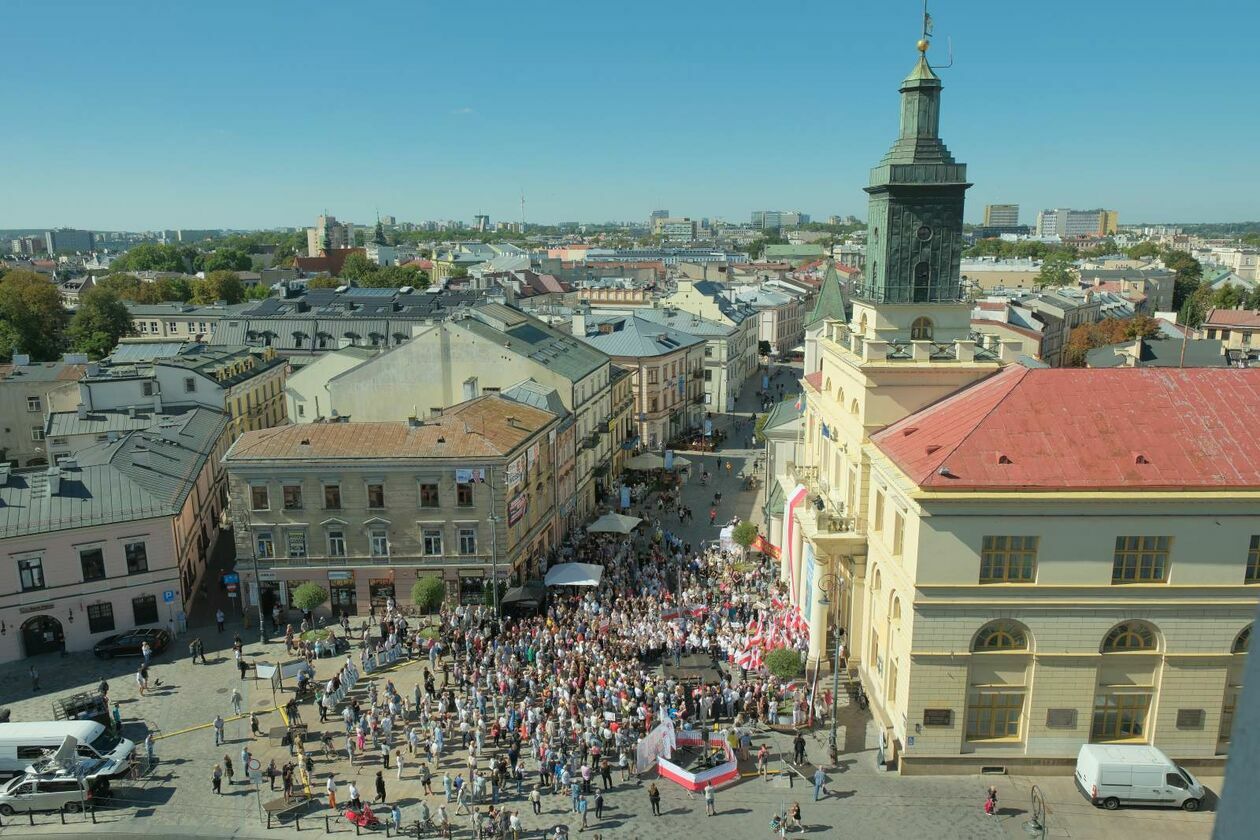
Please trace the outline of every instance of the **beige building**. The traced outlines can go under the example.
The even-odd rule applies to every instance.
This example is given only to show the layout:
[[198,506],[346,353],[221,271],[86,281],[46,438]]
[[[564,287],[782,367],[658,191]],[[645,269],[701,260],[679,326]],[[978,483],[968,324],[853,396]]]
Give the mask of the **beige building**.
[[49,463],[44,422],[48,414],[60,411],[73,411],[79,400],[79,381],[86,368],[85,364],[61,362],[31,363],[28,355],[17,354],[12,364],[0,365],[0,437],[0,460],[16,466],[33,466]]
[[1222,309],[1216,308],[1209,311],[1201,328],[1207,339],[1220,339],[1227,348],[1237,350],[1250,350],[1260,346],[1260,314],[1253,310],[1237,309]]
[[616,315],[580,310],[572,318],[573,334],[612,359],[614,365],[629,372],[634,404],[634,426],[639,445],[651,449],[663,447],[678,434],[702,427],[705,410],[704,377],[705,343],[703,339],[633,315]]
[[411,339],[382,353],[367,352],[367,348],[349,348],[326,355],[335,358],[315,363],[297,373],[286,397],[295,423],[311,423],[322,419],[347,418],[354,422],[397,421],[413,416],[425,417],[483,394],[499,392],[528,379],[555,391],[576,420],[578,493],[577,515],[582,518],[594,508],[597,471],[606,476],[612,450],[607,423],[611,415],[611,359],[579,340],[515,309],[501,304],[483,304],[424,330]]
[[727,287],[711,281],[678,280],[675,291],[659,301],[660,305],[691,313],[704,319],[735,328],[726,340],[722,349],[710,348],[706,358],[709,369],[718,365],[715,354],[722,352],[721,365],[725,382],[710,411],[733,411],[734,402],[739,396],[744,383],[757,371],[759,363],[758,346],[759,321],[755,309],[747,302],[729,299]]
[[439,576],[446,585],[448,603],[482,603],[486,582],[497,572],[500,579],[538,576],[540,559],[560,538],[556,511],[573,500],[559,499],[555,460],[562,417],[491,393],[445,409],[439,416],[400,422],[325,422],[245,434],[225,455],[239,566],[248,571],[255,556],[260,569],[258,582],[244,572],[248,603],[255,604],[259,586],[265,611],[278,602],[288,607],[296,585],[312,580],[329,591],[332,614],[362,615],[392,597],[407,605],[413,583],[422,576]]
[[1038,279],[1041,268],[1041,262],[1029,258],[1000,260],[995,257],[982,257],[963,260],[960,265],[960,271],[965,291],[973,296],[979,297],[999,289],[1022,289],[1033,290],[1039,287]]
[[57,466],[19,471],[0,466],[0,550],[7,559],[7,572],[0,580],[0,661],[9,662],[61,650],[82,651],[109,635],[145,625],[177,630],[198,589],[217,531],[225,494],[221,458],[227,446],[227,417],[218,411],[196,408],[152,417],[149,429],[127,432],[83,448]]

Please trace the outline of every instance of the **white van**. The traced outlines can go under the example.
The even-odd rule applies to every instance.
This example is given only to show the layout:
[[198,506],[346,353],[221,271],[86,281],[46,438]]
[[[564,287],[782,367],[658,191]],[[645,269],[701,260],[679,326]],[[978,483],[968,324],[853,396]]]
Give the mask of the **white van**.
[[56,721],[8,723],[0,724],[0,777],[19,775],[49,752],[60,748],[68,735],[78,742],[77,753],[81,758],[106,761],[103,775],[120,775],[130,769],[135,743],[127,739],[115,737],[100,723],[93,721],[67,721]]
[[1113,811],[1122,804],[1164,805],[1194,811],[1200,807],[1206,792],[1201,783],[1185,769],[1175,764],[1159,749],[1146,745],[1123,745],[1085,744],[1079,751],[1074,777],[1078,788],[1092,803]]

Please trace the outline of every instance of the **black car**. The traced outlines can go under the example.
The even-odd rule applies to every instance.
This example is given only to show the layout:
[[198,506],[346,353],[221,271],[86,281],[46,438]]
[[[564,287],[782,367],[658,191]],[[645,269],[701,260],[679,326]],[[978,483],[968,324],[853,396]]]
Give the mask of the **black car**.
[[148,642],[155,656],[162,651],[170,644],[171,636],[166,630],[154,628],[143,628],[108,637],[95,644],[94,649],[95,656],[105,659],[121,656],[140,656],[143,643]]

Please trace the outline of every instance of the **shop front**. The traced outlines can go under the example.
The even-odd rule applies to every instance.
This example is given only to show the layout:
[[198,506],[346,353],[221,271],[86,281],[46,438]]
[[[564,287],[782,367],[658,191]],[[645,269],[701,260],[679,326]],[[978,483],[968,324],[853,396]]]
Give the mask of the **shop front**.
[[390,599],[394,599],[397,604],[394,578],[369,579],[369,599],[371,607],[379,614],[383,613]]
[[330,605],[334,619],[338,618],[342,615],[357,616],[357,592],[353,572],[349,571],[331,571],[328,573],[329,579],[329,594]]

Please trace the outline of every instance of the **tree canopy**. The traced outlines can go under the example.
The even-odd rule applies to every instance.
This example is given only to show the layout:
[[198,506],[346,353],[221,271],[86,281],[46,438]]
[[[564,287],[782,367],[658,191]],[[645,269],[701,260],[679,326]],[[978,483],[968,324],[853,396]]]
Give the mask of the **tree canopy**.
[[49,279],[34,272],[23,270],[8,271],[0,282],[0,358],[10,359],[14,353],[27,353],[36,361],[51,361],[60,357],[64,344],[64,334],[68,315],[62,304],[58,290]]
[[231,304],[240,303],[244,298],[244,288],[237,274],[230,271],[213,271],[208,273],[204,279],[197,279],[192,282],[192,302],[201,305],[209,305],[221,301]]
[[1042,286],[1059,287],[1071,284],[1074,280],[1075,276],[1073,272],[1072,258],[1062,253],[1054,253],[1046,258],[1043,262],[1036,281]]
[[306,582],[296,587],[292,593],[292,601],[293,605],[304,612],[312,612],[327,601],[328,593],[316,583]]
[[96,281],[95,288],[111,290],[120,300],[134,303],[151,304],[174,301],[188,301],[191,297],[190,277],[160,278],[153,282],[144,282],[133,275],[124,273],[114,273]]
[[115,271],[156,271],[187,272],[194,267],[200,255],[196,249],[185,245],[150,243],[143,243],[132,248],[117,258],[110,266]]
[[445,586],[441,578],[431,575],[418,578],[412,588],[411,592],[413,603],[426,613],[435,612],[440,606],[445,594]]
[[229,247],[222,247],[209,254],[205,255],[200,266],[205,272],[220,271],[243,271],[252,269],[252,260],[248,253]]
[[116,293],[108,288],[92,288],[81,296],[76,312],[70,322],[67,332],[71,347],[76,351],[86,353],[93,359],[100,359],[111,352],[120,338],[132,332],[132,323],[129,311]]
[[379,266],[360,253],[353,253],[347,256],[339,276],[342,282],[351,282],[355,285],[367,288],[400,288],[404,286],[412,286],[420,289],[427,288],[429,284],[428,276],[418,268],[411,266]]
[[777,648],[766,652],[764,659],[764,664],[771,674],[782,680],[789,680],[799,675],[802,670],[801,656],[799,652],[793,649],[785,648]]
[[1104,346],[1133,340],[1137,338],[1151,338],[1159,333],[1159,326],[1157,320],[1145,315],[1138,315],[1127,319],[1108,318],[1098,322],[1081,325],[1071,331],[1065,353],[1065,365],[1071,367],[1084,367],[1088,350]]

